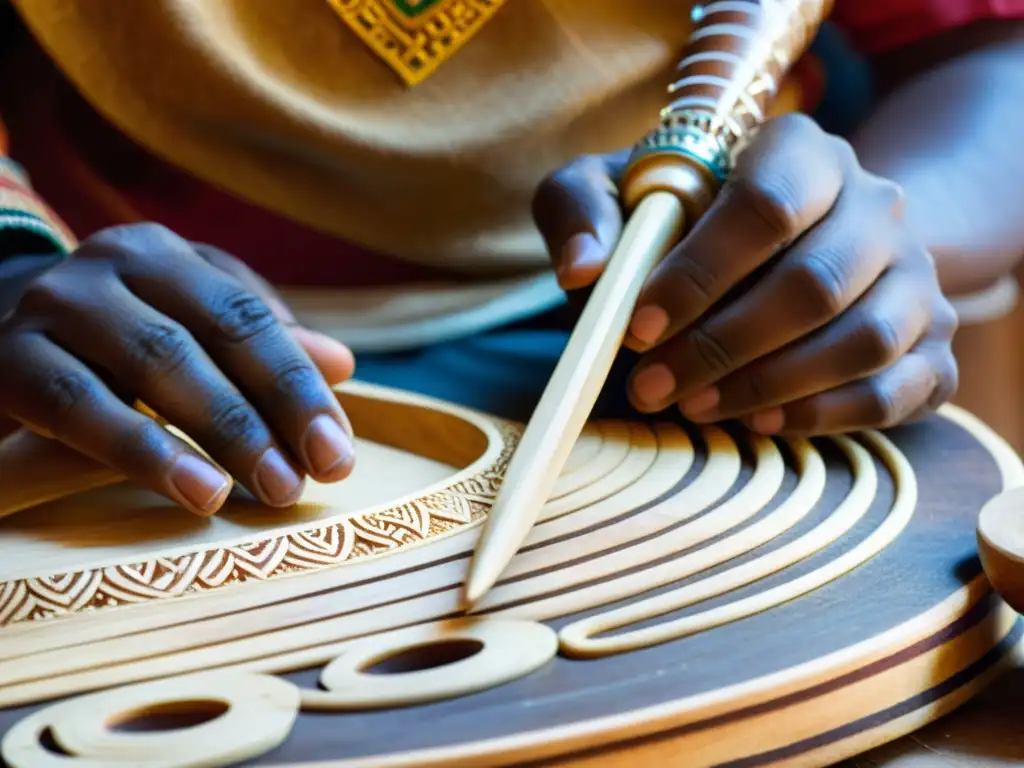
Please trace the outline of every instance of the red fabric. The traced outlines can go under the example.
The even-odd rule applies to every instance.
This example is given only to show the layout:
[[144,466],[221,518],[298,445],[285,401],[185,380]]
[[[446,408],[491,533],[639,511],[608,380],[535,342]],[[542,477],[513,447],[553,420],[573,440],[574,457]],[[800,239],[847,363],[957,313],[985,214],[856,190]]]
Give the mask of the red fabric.
[[939,35],[974,22],[1003,19],[1024,19],[1024,0],[836,0],[830,19],[846,32],[852,43],[860,52],[867,54],[880,54]]
[[422,282],[451,281],[457,277],[442,270],[421,266],[372,252],[240,200],[196,178],[137,146],[98,115],[75,91],[37,46],[30,45],[6,63],[6,87],[0,91],[0,111],[6,124],[0,138],[10,140],[10,155],[28,171],[35,192],[61,213],[64,220],[80,239],[106,227],[142,221],[158,221],[189,240],[212,244],[240,258],[273,284],[299,286],[380,286]]

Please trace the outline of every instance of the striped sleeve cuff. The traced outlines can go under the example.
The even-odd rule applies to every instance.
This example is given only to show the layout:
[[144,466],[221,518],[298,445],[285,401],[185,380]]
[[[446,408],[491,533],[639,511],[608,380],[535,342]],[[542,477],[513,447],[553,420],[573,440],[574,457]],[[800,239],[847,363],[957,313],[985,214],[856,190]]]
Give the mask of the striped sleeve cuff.
[[40,253],[51,253],[55,251],[67,256],[78,244],[73,234],[59,217],[34,193],[24,172],[17,164],[8,158],[0,158],[0,258],[13,254]]

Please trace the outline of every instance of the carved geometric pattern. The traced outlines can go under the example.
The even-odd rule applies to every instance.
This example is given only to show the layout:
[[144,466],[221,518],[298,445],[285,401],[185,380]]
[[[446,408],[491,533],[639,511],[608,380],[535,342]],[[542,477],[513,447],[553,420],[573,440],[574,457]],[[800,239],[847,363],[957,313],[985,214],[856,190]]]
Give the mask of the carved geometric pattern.
[[364,557],[377,555],[459,529],[482,518],[490,509],[522,430],[518,424],[498,422],[504,445],[495,462],[474,475],[440,490],[383,510],[268,539],[117,566],[0,582],[0,626],[23,622],[50,619],[91,610],[172,598],[254,580],[264,581],[286,574],[330,568]]

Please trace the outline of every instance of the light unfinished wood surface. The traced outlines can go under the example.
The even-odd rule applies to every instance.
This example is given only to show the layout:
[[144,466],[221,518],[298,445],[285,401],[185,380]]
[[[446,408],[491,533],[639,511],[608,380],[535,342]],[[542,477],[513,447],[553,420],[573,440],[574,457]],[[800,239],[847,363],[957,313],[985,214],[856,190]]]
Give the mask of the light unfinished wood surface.
[[[426,490],[395,499],[373,497],[367,510],[339,506],[311,524],[340,526],[362,520],[364,554],[334,560],[308,543],[282,557],[325,557],[320,565],[299,559],[293,573],[254,568],[247,581],[212,583],[204,590],[172,594],[161,563],[184,564],[195,546],[181,542],[155,559],[151,541],[139,541],[130,561],[89,569],[100,557],[76,548],[85,572],[151,578],[129,605],[55,606],[57,619],[7,615],[0,630],[0,707],[45,705],[4,748],[27,766],[24,735],[45,724],[81,754],[101,761],[134,748],[126,736],[74,731],[69,716],[144,700],[159,709],[215,705],[225,687],[279,680],[297,693],[272,706],[293,707],[294,729],[280,737],[290,765],[360,766],[516,764],[535,759],[575,765],[623,765],[685,754],[702,766],[748,753],[790,749],[966,673],[967,683],[871,730],[804,751],[796,764],[827,764],[899,737],[952,709],[985,686],[1009,656],[977,674],[968,672],[1021,631],[1018,620],[978,575],[935,592],[941,599],[901,613],[864,633],[894,594],[912,602],[921,577],[913,559],[974,534],[948,493],[936,490],[949,460],[981,462],[971,481],[988,483],[986,495],[1024,482],[1024,468],[1010,450],[971,416],[950,407],[919,435],[874,433],[816,441],[772,439],[711,427],[612,422],[587,425],[528,539],[478,617],[459,619],[460,591],[474,542],[522,426],[409,395],[358,385],[345,393],[347,408],[366,439],[408,456],[391,460],[451,467],[450,476],[429,476]],[[431,722],[423,707],[459,721],[458,738],[437,745],[438,729],[398,725],[365,756],[344,748],[304,753],[301,745],[337,711],[363,724],[344,737],[357,740],[390,722]],[[458,646],[473,641],[478,651],[440,667],[379,674],[367,669],[393,652]],[[24,583],[66,593],[75,580],[55,575],[0,583],[0,599]],[[264,530],[263,541],[300,541],[309,522]],[[229,533],[223,552],[267,552],[266,546]],[[151,764],[176,768],[190,757],[150,750]],[[688,690],[689,680],[717,664],[719,682]],[[188,682],[192,703],[167,699],[175,679]],[[50,505],[79,503],[82,492],[57,502],[46,486],[38,494]],[[400,746],[404,727],[420,728],[417,746]],[[30,506],[7,520],[35,521],[43,508]],[[955,547],[932,563],[952,568],[961,560]],[[822,646],[789,663],[784,657],[808,642]],[[224,732],[223,743],[255,751],[254,744]],[[818,615],[835,617],[827,633],[812,628]],[[915,543],[938,535],[937,544],[913,555]],[[45,703],[63,695],[76,704],[49,709]],[[79,479],[65,476],[63,489],[80,487]],[[213,719],[208,734],[234,721]],[[851,678],[834,691],[819,685]],[[961,503],[983,505],[977,492]],[[923,449],[947,441],[944,453]],[[493,706],[502,714],[487,724]]]
[[633,212],[614,251],[570,337],[508,467],[506,478],[482,531],[465,581],[464,604],[479,610],[484,595],[491,589],[525,542],[564,467],[604,385],[635,310],[636,301],[652,270],[683,234],[684,206],[676,194],[657,191],[644,199]]

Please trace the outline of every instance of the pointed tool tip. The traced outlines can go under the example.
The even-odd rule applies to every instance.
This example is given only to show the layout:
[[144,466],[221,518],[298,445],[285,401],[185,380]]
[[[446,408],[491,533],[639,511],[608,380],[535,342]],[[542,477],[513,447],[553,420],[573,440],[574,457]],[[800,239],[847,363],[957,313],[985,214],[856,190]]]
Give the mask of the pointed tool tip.
[[487,580],[481,578],[479,574],[475,573],[469,576],[463,590],[462,599],[463,610],[467,613],[472,612],[478,603],[484,596],[492,584]]

